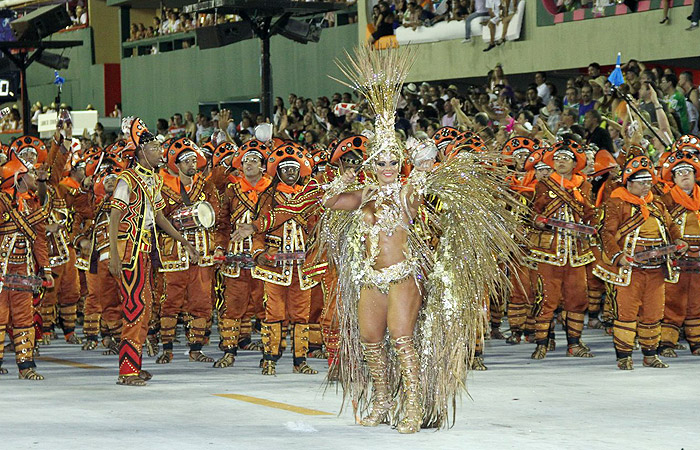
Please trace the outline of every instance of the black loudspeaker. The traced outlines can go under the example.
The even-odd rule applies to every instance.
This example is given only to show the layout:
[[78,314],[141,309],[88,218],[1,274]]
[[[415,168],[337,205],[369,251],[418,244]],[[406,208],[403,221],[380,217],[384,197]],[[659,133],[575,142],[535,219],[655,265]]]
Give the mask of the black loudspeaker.
[[320,38],[321,29],[316,23],[309,23],[291,19],[289,19],[284,26],[280,29],[279,34],[293,41],[305,44],[309,42],[319,42]]
[[45,66],[58,70],[67,69],[69,66],[70,59],[67,57],[45,51],[43,51],[38,58],[36,62]]
[[214,26],[199,28],[196,29],[197,43],[200,49],[207,49],[220,47],[244,40],[250,39],[254,37],[254,32],[251,26],[248,22],[241,21],[237,22],[227,23]]
[[71,25],[72,23],[69,15],[64,4],[42,7],[26,15],[13,21],[10,25],[18,41],[38,41],[46,37]]

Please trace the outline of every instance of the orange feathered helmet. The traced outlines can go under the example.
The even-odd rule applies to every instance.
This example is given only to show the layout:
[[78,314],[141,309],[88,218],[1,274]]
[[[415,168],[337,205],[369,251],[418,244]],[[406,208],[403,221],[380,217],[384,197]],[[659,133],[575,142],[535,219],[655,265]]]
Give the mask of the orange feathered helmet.
[[533,139],[525,137],[514,137],[505,142],[501,153],[505,156],[511,156],[522,151],[523,152],[531,153],[541,148],[541,142],[537,139]]
[[22,136],[12,141],[9,147],[9,157],[14,154],[21,158],[21,154],[27,151],[34,151],[37,156],[37,164],[41,164],[46,161],[48,154],[47,148],[43,141],[33,136]]
[[546,167],[552,168],[547,163],[543,162],[543,154],[546,150],[546,148],[540,148],[540,149],[533,151],[528,157],[525,164],[525,170],[528,171],[537,170]]
[[231,162],[232,167],[240,169],[242,166],[242,158],[248,153],[255,154],[253,155],[260,157],[264,167],[264,165],[272,151],[265,143],[256,139],[251,139],[242,145],[234,152],[232,161]]
[[[645,156],[637,156],[627,162],[623,171],[622,180],[623,185],[630,181],[638,181],[651,180],[652,182],[656,182],[653,164],[649,158]],[[647,174],[643,173],[647,171]]]
[[696,155],[700,155],[700,138],[694,135],[688,134],[682,136],[674,142],[672,147],[672,151],[678,151],[678,150],[687,152],[692,153]]
[[280,163],[285,160],[292,160],[298,163],[300,167],[300,177],[310,176],[312,172],[312,166],[310,162],[304,154],[304,149],[297,143],[289,141],[276,148],[270,155],[267,160],[268,163],[267,168],[268,174],[272,177],[276,175],[277,169]]
[[443,152],[450,142],[451,142],[459,135],[459,131],[452,127],[447,126],[436,130],[432,137],[433,140],[437,147],[439,151]]
[[206,167],[207,162],[206,159],[197,145],[188,138],[184,137],[176,140],[169,146],[167,161],[168,166],[173,173],[177,173],[179,172],[177,164],[181,159],[187,158],[193,155],[196,156],[197,162],[197,168],[201,170],[202,168]]
[[[215,167],[222,165],[226,168],[227,164],[223,162],[228,158],[233,156],[238,148],[234,143],[226,141],[218,145],[214,152],[212,159],[213,165]],[[229,166],[231,165],[231,161],[229,161]]]
[[341,157],[346,154],[351,152],[355,152],[362,156],[363,159],[366,159],[366,149],[368,138],[362,135],[348,137],[337,143],[331,154],[330,161],[331,164],[337,164]]
[[594,173],[590,176],[595,177],[600,176],[609,172],[619,165],[618,164],[614,157],[606,150],[599,150],[595,155]]
[[554,167],[554,156],[560,153],[568,155],[575,160],[576,164],[573,171],[574,174],[581,172],[585,168],[587,161],[584,147],[572,140],[566,139],[558,142],[544,152],[542,161],[551,167]]
[[672,182],[674,174],[677,170],[688,169],[694,170],[696,180],[700,180],[700,158],[689,151],[679,151],[672,152],[663,164],[661,168],[661,178],[665,181]]

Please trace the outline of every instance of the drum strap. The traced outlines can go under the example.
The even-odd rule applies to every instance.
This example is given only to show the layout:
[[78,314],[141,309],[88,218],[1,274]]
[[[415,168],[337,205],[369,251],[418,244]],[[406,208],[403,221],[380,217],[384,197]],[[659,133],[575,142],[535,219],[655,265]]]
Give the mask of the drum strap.
[[180,191],[183,202],[186,206],[191,206],[192,202],[187,191],[185,186],[184,185],[180,179]]

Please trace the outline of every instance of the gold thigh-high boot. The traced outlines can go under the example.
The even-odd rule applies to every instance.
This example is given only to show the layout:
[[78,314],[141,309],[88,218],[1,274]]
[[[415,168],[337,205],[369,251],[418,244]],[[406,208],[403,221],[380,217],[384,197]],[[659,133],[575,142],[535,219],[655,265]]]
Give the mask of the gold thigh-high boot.
[[393,406],[393,404],[389,390],[387,367],[387,354],[383,341],[375,343],[361,343],[364,357],[371,375],[373,387],[372,402],[372,409],[369,415],[359,421],[364,426],[377,426],[382,423],[386,423],[389,412]]
[[402,336],[393,341],[399,360],[401,373],[404,405],[403,406],[403,417],[397,426],[397,430],[401,433],[414,433],[419,431],[422,423],[422,405],[420,392],[419,369],[419,358],[414,343],[413,336]]

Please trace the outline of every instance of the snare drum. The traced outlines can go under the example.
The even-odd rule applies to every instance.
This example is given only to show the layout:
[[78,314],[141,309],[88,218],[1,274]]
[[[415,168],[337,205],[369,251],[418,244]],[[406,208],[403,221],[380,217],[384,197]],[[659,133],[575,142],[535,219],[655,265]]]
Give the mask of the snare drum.
[[179,231],[200,228],[204,228],[208,229],[213,227],[215,223],[215,213],[211,204],[205,201],[195,202],[193,205],[183,207],[174,212],[172,216],[172,225]]

